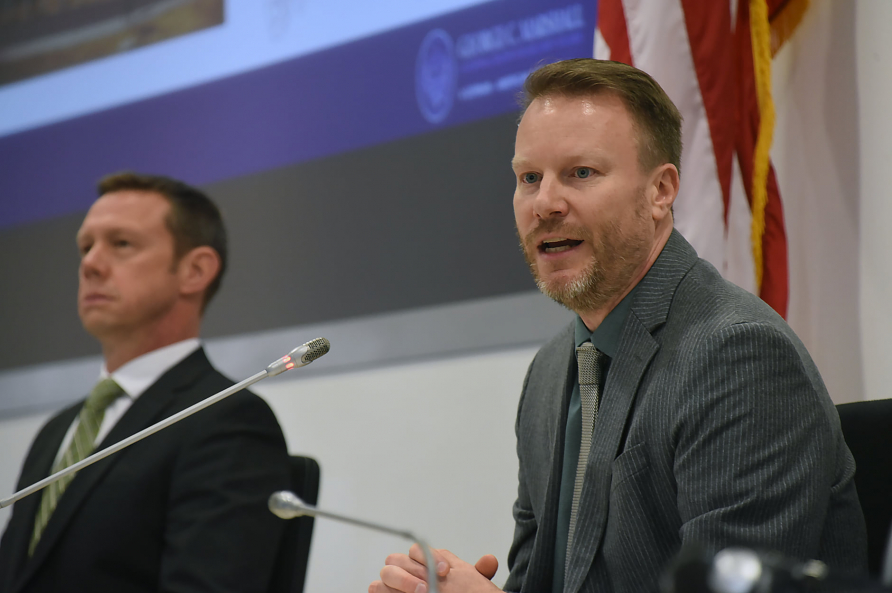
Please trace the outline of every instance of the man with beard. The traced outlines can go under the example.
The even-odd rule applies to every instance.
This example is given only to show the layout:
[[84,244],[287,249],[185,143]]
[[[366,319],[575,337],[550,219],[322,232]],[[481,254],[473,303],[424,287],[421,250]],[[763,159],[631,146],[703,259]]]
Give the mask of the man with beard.
[[[866,562],[865,528],[853,482],[854,462],[842,437],[836,412],[809,354],[785,322],[758,298],[729,283],[673,229],[672,205],[678,192],[681,149],[681,116],[660,87],[645,73],[619,63],[580,59],[544,66],[526,80],[526,108],[518,128],[513,165],[517,181],[514,206],[518,236],[536,282],[544,293],[577,313],[577,319],[537,353],[525,380],[516,422],[519,483],[514,509],[515,535],[508,559],[507,591],[656,592],[661,571],[683,546],[695,544],[713,552],[734,545],[776,550],[794,559],[819,558],[840,572],[865,572]],[[498,590],[489,580],[498,565],[489,554],[472,566],[444,549],[435,551],[441,592]],[[369,593],[427,591],[423,557],[416,545],[408,555],[391,555]]]

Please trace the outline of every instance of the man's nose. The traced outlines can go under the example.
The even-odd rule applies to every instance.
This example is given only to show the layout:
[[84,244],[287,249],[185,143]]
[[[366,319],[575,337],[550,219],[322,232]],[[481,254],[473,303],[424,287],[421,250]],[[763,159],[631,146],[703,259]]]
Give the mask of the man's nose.
[[88,277],[102,276],[107,270],[107,255],[104,248],[101,245],[97,244],[91,247],[87,252],[82,255],[80,265],[81,276]]
[[567,215],[569,207],[562,184],[553,176],[545,176],[540,183],[539,190],[536,195],[534,202],[534,211],[537,217],[543,219],[554,217],[562,217]]

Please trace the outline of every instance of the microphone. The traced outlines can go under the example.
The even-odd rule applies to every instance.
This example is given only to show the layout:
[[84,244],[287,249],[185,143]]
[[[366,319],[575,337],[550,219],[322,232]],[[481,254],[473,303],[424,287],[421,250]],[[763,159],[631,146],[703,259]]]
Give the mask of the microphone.
[[804,563],[790,562],[777,553],[759,554],[752,550],[744,548],[728,548],[716,554],[708,580],[711,590],[724,593],[744,593],[748,591],[761,591],[767,593],[771,591],[810,588],[818,582],[827,579],[829,570],[825,563],[813,559]]
[[698,547],[691,546],[681,551],[662,579],[661,588],[664,593],[790,593],[814,591],[847,591],[851,593],[890,593],[890,589],[867,579],[831,573],[828,566],[820,560],[794,561],[777,552],[758,552],[749,548],[735,547],[727,548],[713,555]]
[[330,342],[325,338],[316,338],[294,349],[286,355],[271,363],[262,371],[155,424],[134,434],[129,437],[39,481],[0,501],[0,508],[4,508],[70,474],[74,473],[147,437],[197,412],[266,378],[278,375],[288,370],[305,366],[327,353],[330,349]]
[[398,536],[419,544],[424,554],[428,576],[429,593],[438,593],[436,564],[429,547],[426,542],[412,532],[396,529],[386,526],[326,511],[305,503],[291,491],[278,491],[271,495],[268,502],[268,506],[271,512],[282,519],[290,519],[303,516],[322,517],[365,528]]

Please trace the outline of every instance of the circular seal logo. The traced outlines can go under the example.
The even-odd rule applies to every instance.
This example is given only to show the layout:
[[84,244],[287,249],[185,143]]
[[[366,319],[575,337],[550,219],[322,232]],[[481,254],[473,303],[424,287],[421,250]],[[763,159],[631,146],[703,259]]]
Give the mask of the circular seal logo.
[[427,121],[434,124],[442,122],[450,112],[454,101],[458,70],[454,54],[454,44],[448,33],[441,29],[431,30],[425,37],[418,52],[416,63],[416,97],[420,111]]

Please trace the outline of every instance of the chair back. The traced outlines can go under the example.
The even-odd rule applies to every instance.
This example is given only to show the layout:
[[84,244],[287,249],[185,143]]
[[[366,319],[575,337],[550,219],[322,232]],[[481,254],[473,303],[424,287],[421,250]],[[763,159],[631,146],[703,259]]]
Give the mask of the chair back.
[[[300,517],[288,520],[273,571],[270,593],[302,593],[304,588],[314,521],[313,517]],[[320,480],[320,469],[318,463],[311,457],[291,456],[292,491],[306,503],[313,505],[317,504]]]
[[881,575],[892,522],[892,399],[841,404],[837,407],[845,440],[856,462],[855,482],[867,529],[868,543],[868,563],[871,576],[875,578]]

